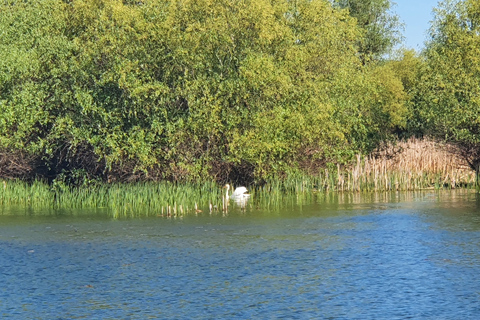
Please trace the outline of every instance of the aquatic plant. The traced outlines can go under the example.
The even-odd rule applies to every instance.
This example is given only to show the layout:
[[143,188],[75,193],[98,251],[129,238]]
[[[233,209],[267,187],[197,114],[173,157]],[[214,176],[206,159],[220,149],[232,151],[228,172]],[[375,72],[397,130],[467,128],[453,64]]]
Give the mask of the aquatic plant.
[[18,206],[36,208],[66,209],[73,208],[106,208],[113,217],[141,215],[160,215],[171,216],[197,212],[202,208],[217,208],[221,206],[222,192],[216,183],[208,182],[200,184],[190,183],[179,184],[167,182],[154,183],[150,182],[119,184],[97,184],[92,186],[74,187],[46,183],[42,181],[36,181],[29,183],[18,180],[4,181],[3,190],[0,194],[0,206]]
[[[330,197],[334,194],[403,191],[416,191],[425,189],[466,188],[475,188],[475,172],[471,169],[445,147],[431,141],[412,139],[383,149],[375,154],[364,157],[358,155],[355,162],[348,166],[321,169],[317,175],[291,174],[280,178],[273,178],[248,188],[251,194],[250,200],[245,202],[242,209],[276,209],[286,206],[296,206]],[[56,180],[51,184],[38,180],[31,183],[18,180],[4,180],[0,197],[0,206],[21,206],[27,208],[73,209],[78,208],[104,208],[114,217],[145,215],[176,216],[206,212],[227,212],[229,202],[224,200],[224,189],[216,183],[207,181],[200,183],[144,182],[126,183],[104,183],[97,181],[75,186],[70,185],[62,180]]]

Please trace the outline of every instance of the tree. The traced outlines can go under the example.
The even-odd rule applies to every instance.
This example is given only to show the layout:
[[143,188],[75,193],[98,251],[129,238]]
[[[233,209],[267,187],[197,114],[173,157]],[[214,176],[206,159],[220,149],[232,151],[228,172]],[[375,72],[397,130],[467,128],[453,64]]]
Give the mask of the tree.
[[[56,134],[57,127],[53,125],[52,119],[57,114],[61,113],[64,106],[63,99],[68,96],[68,90],[64,90],[69,69],[69,65],[65,62],[71,54],[72,44],[64,34],[65,18],[65,4],[55,0],[47,0],[42,2],[38,1],[5,1],[0,4],[0,62],[0,150],[2,157],[12,157],[19,161],[18,167],[26,169],[22,171],[4,172],[8,176],[24,176],[25,172],[30,172],[32,166],[38,165],[41,158],[53,153],[49,139]],[[48,171],[49,168],[41,166]]]
[[409,50],[398,50],[395,55],[392,55],[386,63],[392,70],[397,78],[401,81],[405,95],[404,116],[403,120],[405,125],[406,126],[400,127],[396,131],[397,138],[398,137],[404,138],[412,135],[422,135],[421,126],[413,110],[415,109],[414,100],[419,79],[418,76],[425,60],[414,50],[412,49]]
[[391,0],[333,0],[334,6],[344,9],[347,9],[352,17],[356,18],[359,26],[363,31],[363,36],[358,43],[360,53],[364,62],[368,62],[371,59],[376,60],[380,60],[385,54],[389,53],[392,48],[402,40],[402,36],[403,26],[400,22],[398,15],[391,11],[394,4]]
[[347,163],[357,152],[368,152],[402,122],[404,108],[401,82],[395,78],[391,68],[372,64],[362,65],[356,45],[361,37],[358,25],[346,10],[335,9],[325,0],[272,1],[190,0],[179,1],[149,0],[140,2],[116,0],[30,0],[20,3],[0,2],[0,53],[7,58],[0,61],[0,151],[25,153],[35,158],[31,166],[47,168],[48,176],[79,176],[79,171],[108,180],[159,179],[182,180],[259,180],[293,171],[318,171],[327,163]]
[[430,32],[430,39],[424,53],[425,63],[420,72],[418,84],[414,99],[416,117],[424,132],[437,138],[450,143],[456,144],[465,158],[478,175],[480,168],[480,23],[480,3],[475,0],[456,1],[442,1],[435,10],[435,17]]

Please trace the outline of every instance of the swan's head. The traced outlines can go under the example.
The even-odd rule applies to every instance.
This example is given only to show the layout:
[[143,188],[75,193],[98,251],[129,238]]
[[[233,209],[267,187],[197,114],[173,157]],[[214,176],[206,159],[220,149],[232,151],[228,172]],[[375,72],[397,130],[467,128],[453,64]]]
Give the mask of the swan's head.
[[227,184],[222,188],[227,189],[227,194],[230,188],[230,185],[228,184]]

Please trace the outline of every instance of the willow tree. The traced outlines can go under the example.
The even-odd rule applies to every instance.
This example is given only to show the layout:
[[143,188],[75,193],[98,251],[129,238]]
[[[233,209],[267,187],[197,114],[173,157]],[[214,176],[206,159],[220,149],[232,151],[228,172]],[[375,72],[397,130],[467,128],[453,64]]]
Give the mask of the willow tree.
[[402,40],[402,34],[403,26],[397,14],[393,11],[394,3],[390,0],[333,0],[333,6],[348,10],[350,15],[356,19],[359,26],[364,34],[358,41],[359,51],[364,62],[371,60],[380,60],[385,55],[390,53],[391,49]]
[[62,112],[64,94],[68,94],[64,86],[70,67],[67,61],[73,47],[71,43],[64,33],[65,20],[64,3],[54,0],[44,1],[4,1],[0,3],[0,82],[0,160],[2,164],[1,175],[9,177],[24,177],[35,172],[38,166],[45,174],[49,169],[41,159],[47,157],[55,152],[49,141],[56,130],[51,119]]
[[461,152],[472,168],[479,172],[480,164],[480,24],[480,2],[473,0],[441,2],[435,10],[435,17],[430,32],[430,39],[425,50],[425,65],[421,72],[415,97],[415,111],[418,121],[425,133],[450,143],[456,144]]
[[[188,0],[181,1],[147,0],[141,2],[114,0],[30,0],[20,3],[0,2],[0,51],[9,58],[0,61],[0,148],[9,152],[28,153],[35,158],[34,166],[47,168],[52,177],[59,174],[97,176],[107,179],[170,179],[174,180],[219,179],[260,179],[290,171],[314,171],[329,162],[346,162],[353,154],[370,149],[402,119],[402,96],[389,68],[363,67],[356,45],[363,35],[356,22],[345,10],[335,9],[325,0],[274,1]],[[15,60],[10,52],[17,52]]]

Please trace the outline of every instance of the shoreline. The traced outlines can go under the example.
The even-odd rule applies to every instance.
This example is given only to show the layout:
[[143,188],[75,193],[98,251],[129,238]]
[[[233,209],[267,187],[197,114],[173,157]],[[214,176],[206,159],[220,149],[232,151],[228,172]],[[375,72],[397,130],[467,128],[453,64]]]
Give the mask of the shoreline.
[[[475,189],[475,172],[468,167],[465,162],[453,152],[451,147],[428,140],[411,139],[384,148],[366,157],[356,156],[356,162],[348,167],[337,166],[336,170],[325,169],[316,175],[302,175],[290,176],[283,179],[273,179],[261,185],[247,187],[252,194],[252,198],[266,199],[263,204],[257,201],[256,206],[270,206],[270,203],[289,195],[303,195],[307,198],[313,194],[347,193],[356,194],[386,192],[400,192],[455,189]],[[194,213],[220,211],[225,207],[222,201],[224,196],[221,184],[211,181],[200,183],[186,183],[162,181],[158,182],[108,183],[91,180],[79,186],[72,186],[60,181],[55,181],[51,184],[38,180],[31,182],[19,180],[3,180],[0,184],[0,206],[21,206],[26,208],[65,209],[84,209],[106,208],[112,211],[114,216],[127,216],[142,212],[147,215],[152,214],[168,216],[176,216]]]

